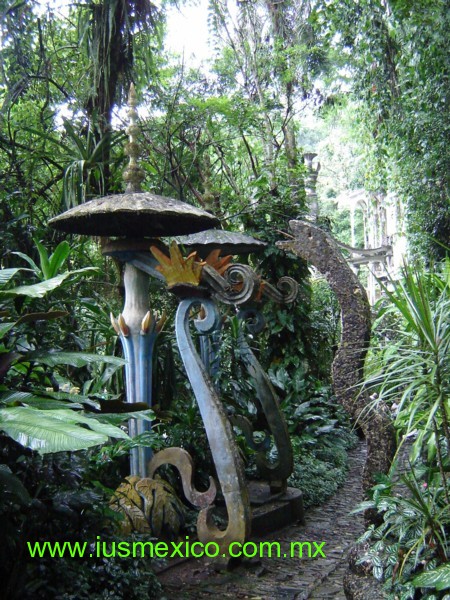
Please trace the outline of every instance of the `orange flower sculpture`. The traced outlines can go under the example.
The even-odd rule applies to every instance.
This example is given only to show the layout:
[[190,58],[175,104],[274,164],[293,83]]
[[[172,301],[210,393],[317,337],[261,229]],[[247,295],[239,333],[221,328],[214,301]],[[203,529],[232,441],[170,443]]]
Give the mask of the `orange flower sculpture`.
[[220,257],[220,248],[215,250],[211,251],[204,261],[213,268],[221,275],[223,275],[230,265],[232,258],[232,254],[224,257]]

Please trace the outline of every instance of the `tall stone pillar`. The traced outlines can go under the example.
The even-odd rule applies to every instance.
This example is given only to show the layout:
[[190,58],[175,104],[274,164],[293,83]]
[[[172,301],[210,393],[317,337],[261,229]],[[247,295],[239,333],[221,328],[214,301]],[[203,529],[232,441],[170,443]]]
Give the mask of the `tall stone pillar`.
[[316,165],[313,165],[314,158],[318,157],[316,153],[307,153],[303,154],[305,165],[308,171],[305,177],[305,183],[306,199],[309,210],[309,216],[316,221],[319,215],[318,198],[316,191],[317,179],[321,166],[319,161]]

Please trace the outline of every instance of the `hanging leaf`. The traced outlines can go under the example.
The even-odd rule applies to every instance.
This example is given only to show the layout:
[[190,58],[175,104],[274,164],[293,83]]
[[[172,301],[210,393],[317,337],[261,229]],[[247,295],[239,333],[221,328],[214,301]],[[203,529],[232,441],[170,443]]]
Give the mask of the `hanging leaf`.
[[[118,425],[123,422],[131,418],[136,419],[141,419],[150,422],[154,421],[155,417],[155,413],[150,409],[146,409],[148,410],[142,411],[124,412],[119,414],[115,413],[101,413],[101,415],[96,415],[95,418],[99,419],[103,422],[112,423],[110,424]],[[132,405],[130,402],[130,408]]]
[[85,268],[64,273],[50,279],[35,284],[19,286],[11,289],[0,291],[0,295],[9,296],[25,296],[35,298],[42,298],[49,292],[57,288],[68,278],[82,273],[95,272],[99,269],[92,267],[87,267]]
[[0,323],[0,340],[14,327],[15,323]]
[[41,394],[37,394],[30,392],[21,392],[15,391],[13,392],[6,392],[0,393],[0,404],[7,406],[17,406],[18,404],[22,404],[38,408],[45,410],[61,408],[66,409],[69,407],[72,408],[82,409],[83,405],[79,403],[64,401],[46,397]]
[[22,401],[23,404],[30,407],[48,411],[48,410],[63,409],[82,409],[85,407],[83,405],[75,402],[71,403],[60,400],[56,400],[49,398],[38,396],[33,396],[31,393],[28,398]]
[[51,320],[68,316],[70,312],[56,310],[52,310],[47,312],[43,312],[27,313],[23,315],[17,320],[16,324],[26,323],[47,320]]
[[17,256],[18,256],[24,260],[29,264],[36,275],[37,275],[40,279],[42,275],[42,271],[31,257],[24,253],[16,251],[11,253]]
[[[0,409],[0,429],[21,445],[37,451],[41,454],[55,452],[80,450],[104,443],[111,437],[129,438],[122,430],[108,426],[106,430],[96,422],[75,411],[67,410],[41,411],[30,407],[13,407]],[[85,428],[83,424],[88,425],[91,429]]]
[[76,404],[80,404],[89,407],[89,409],[100,410],[100,403],[96,400],[92,399],[87,396],[77,393],[61,391],[54,391],[46,390],[45,394],[40,390],[36,390],[34,393],[38,395],[61,401],[66,401],[66,408],[68,407],[68,403],[70,403],[70,408]]
[[52,412],[52,418],[66,422],[83,423],[87,425],[94,431],[104,434],[105,436],[123,439],[129,439],[129,436],[120,428],[108,423],[104,423],[92,417],[87,417],[80,413],[67,408],[60,410],[56,410]]
[[9,269],[4,269],[0,270],[0,285],[3,285],[7,283],[11,279],[20,271],[24,270],[28,270],[29,269],[11,268]]
[[7,465],[0,464],[0,493],[2,497],[2,501],[11,502],[24,506],[28,506],[31,502],[31,498],[28,492],[16,475],[15,476]]
[[111,356],[107,356],[90,353],[78,352],[56,352],[35,351],[27,354],[26,358],[27,362],[31,361],[52,367],[56,367],[62,365],[68,365],[79,368],[83,367],[90,364],[105,363],[113,365],[119,368],[125,365],[126,361],[122,358]]

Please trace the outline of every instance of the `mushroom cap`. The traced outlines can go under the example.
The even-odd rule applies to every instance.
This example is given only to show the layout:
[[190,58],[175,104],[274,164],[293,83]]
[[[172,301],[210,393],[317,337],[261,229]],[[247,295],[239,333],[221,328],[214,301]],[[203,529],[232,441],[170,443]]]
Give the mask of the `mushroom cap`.
[[210,213],[189,204],[173,199],[145,192],[126,192],[126,193],[97,198],[75,207],[51,219],[48,224],[54,228],[65,232],[95,236],[146,237],[157,237],[181,235],[200,231],[219,225],[219,220]]
[[189,250],[196,251],[204,258],[203,254],[208,254],[211,250],[220,249],[222,255],[244,255],[256,252],[261,252],[267,244],[266,243],[256,239],[249,235],[238,232],[233,232],[217,229],[208,229],[200,232],[178,237],[176,241],[181,244]]

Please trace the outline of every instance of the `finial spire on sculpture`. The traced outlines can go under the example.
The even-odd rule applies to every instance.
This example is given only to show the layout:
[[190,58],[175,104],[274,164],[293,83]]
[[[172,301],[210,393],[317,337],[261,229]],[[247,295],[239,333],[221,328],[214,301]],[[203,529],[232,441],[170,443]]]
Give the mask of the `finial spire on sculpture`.
[[129,141],[125,147],[125,153],[129,158],[129,162],[123,174],[123,178],[126,184],[126,192],[131,193],[142,192],[141,184],[145,177],[143,169],[139,166],[140,146],[138,142],[139,128],[137,124],[138,118],[138,114],[136,109],[137,105],[137,98],[135,88],[131,82],[128,99],[128,110],[129,124],[126,130],[129,137]]
[[139,166],[140,148],[138,141],[139,132],[136,94],[133,86],[131,86],[129,96],[129,124],[126,130],[129,138],[124,151],[130,160],[122,175],[126,188],[125,193],[95,198],[74,207],[50,220],[49,224],[54,228],[67,232],[95,236],[129,238],[150,238],[189,234],[217,226],[219,219],[203,210],[175,199],[142,191],[141,184],[145,177],[145,171]]

